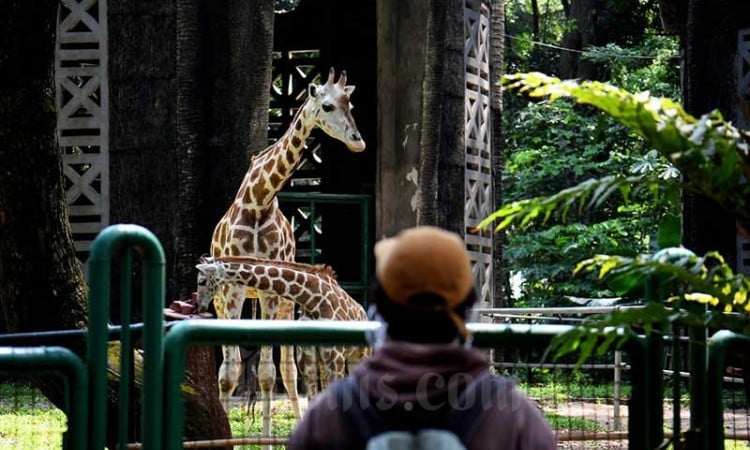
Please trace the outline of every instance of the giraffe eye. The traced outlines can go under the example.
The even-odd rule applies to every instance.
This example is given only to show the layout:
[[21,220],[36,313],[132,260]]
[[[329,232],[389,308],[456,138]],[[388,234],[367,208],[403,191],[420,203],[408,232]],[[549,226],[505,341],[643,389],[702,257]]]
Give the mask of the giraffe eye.
[[323,111],[328,112],[330,112],[334,110],[336,108],[332,105],[327,103],[323,103],[322,106]]

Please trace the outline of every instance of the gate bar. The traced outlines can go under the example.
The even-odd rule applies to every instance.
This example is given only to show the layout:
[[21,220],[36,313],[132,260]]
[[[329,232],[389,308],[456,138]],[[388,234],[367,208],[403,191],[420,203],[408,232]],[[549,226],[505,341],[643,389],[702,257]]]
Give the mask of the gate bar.
[[[122,251],[139,251],[142,256],[142,293],[144,324],[143,336],[144,366],[143,395],[141,421],[145,448],[155,450],[160,448],[162,424],[163,364],[163,323],[165,260],[163,249],[155,235],[140,225],[121,224],[109,226],[100,232],[92,244],[88,269],[90,283],[89,306],[89,322],[88,363],[89,367],[91,427],[90,446],[94,449],[104,448],[107,416],[107,359],[111,257]],[[119,283],[131,283],[130,276]],[[122,298],[122,302],[130,302],[131,298]],[[122,321],[129,321],[128,317],[123,317]]]

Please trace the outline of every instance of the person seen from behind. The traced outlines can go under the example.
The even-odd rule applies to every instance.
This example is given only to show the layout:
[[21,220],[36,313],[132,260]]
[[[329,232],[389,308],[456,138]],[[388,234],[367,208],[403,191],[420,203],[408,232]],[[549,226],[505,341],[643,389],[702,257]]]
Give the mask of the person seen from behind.
[[422,448],[427,449],[548,450],[556,447],[554,434],[540,411],[510,380],[492,375],[484,355],[469,346],[471,337],[464,322],[476,300],[470,260],[462,238],[456,234],[432,226],[419,226],[404,230],[393,238],[380,240],[375,246],[376,271],[372,288],[370,317],[383,323],[372,343],[375,348],[372,356],[357,366],[351,375],[334,383],[316,399],[296,427],[288,444],[288,449]]

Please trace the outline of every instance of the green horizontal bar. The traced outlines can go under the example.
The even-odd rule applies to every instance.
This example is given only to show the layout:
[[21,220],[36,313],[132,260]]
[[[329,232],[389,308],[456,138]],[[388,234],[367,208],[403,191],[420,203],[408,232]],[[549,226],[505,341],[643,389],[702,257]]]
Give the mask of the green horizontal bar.
[[309,192],[280,192],[278,195],[280,201],[310,202],[325,203],[357,203],[369,201],[372,195],[367,194],[336,194]]
[[88,387],[86,370],[83,363],[79,357],[67,348],[53,347],[28,347],[24,348],[10,347],[0,347],[0,373],[16,375],[26,378],[33,373],[39,374],[56,373],[63,377],[67,392],[65,394],[68,411],[64,411],[67,417],[67,430],[65,438],[65,449],[83,450],[87,448],[88,422]]

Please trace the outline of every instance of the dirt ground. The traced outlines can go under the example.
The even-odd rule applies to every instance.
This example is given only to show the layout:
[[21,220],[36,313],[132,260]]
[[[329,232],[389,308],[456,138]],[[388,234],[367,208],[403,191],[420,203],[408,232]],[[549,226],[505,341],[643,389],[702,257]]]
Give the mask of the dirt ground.
[[[609,430],[616,431],[614,420],[614,406],[610,404],[600,404],[592,402],[567,402],[556,405],[543,405],[543,410],[547,413],[553,413],[561,416],[578,417],[588,420],[592,420]],[[564,430],[558,430],[560,440],[558,448],[563,449],[628,449],[627,441],[623,440],[591,441],[569,441]],[[733,433],[737,433],[745,437],[750,433],[750,416],[748,410],[743,409],[725,411],[724,418],[728,436]],[[671,432],[673,424],[673,410],[671,406],[664,406],[664,429]],[[620,431],[627,432],[628,410],[627,405],[620,405],[619,411],[621,424]],[[680,414],[682,431],[688,429],[690,416],[688,408],[682,408]]]

